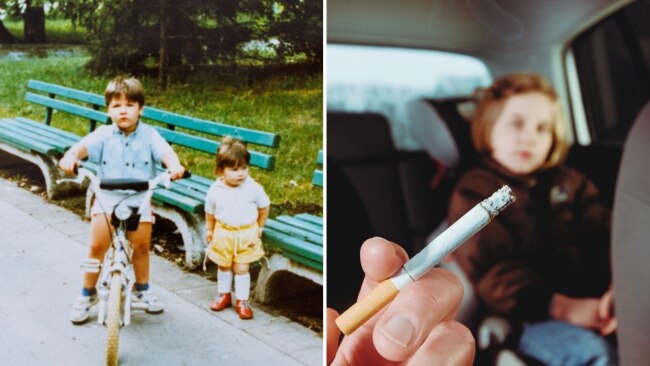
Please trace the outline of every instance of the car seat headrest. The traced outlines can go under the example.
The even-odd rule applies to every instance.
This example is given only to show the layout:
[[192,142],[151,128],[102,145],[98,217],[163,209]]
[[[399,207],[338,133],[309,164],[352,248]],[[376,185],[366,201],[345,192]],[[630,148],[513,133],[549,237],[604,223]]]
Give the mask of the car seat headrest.
[[374,113],[362,113],[328,112],[327,119],[328,136],[336,136],[336,138],[328,139],[327,146],[327,151],[328,157],[337,160],[352,160],[359,161],[392,157],[395,153],[395,147],[392,138],[389,124],[385,117],[380,114]]
[[470,160],[475,154],[471,141],[468,122],[473,112],[473,103],[466,98],[457,98],[444,100],[422,99],[415,99],[407,104],[408,125],[411,135],[420,146],[432,157],[450,169],[456,168],[465,160]]

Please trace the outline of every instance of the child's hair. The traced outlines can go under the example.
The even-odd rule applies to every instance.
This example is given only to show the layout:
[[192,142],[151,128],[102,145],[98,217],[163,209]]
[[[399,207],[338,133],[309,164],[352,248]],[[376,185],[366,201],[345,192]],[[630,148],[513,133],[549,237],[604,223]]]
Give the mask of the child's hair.
[[568,148],[566,123],[564,119],[558,95],[548,81],[539,75],[531,73],[520,73],[504,76],[498,79],[488,88],[477,90],[476,96],[480,98],[472,121],[471,128],[472,142],[478,153],[490,153],[492,149],[490,140],[493,126],[502,112],[507,101],[510,97],[527,93],[540,93],[548,97],[554,105],[554,112],[555,116],[552,128],[553,140],[552,145],[546,160],[540,169],[546,169],[556,166],[565,158]]
[[104,93],[106,104],[107,107],[114,98],[124,96],[129,101],[139,103],[140,106],[144,106],[145,99],[144,94],[144,89],[139,80],[133,77],[123,76],[118,76],[109,82]]
[[250,154],[243,143],[234,139],[226,134],[217,150],[216,159],[216,174],[222,174],[225,168],[235,168],[248,166],[250,161]]

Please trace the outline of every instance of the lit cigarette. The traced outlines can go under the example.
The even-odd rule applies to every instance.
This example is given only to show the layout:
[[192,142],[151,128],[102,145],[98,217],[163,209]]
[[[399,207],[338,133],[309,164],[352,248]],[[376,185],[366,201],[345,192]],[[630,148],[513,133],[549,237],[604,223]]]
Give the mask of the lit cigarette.
[[506,185],[486,199],[478,204],[432,241],[420,252],[406,263],[398,274],[382,282],[365,297],[352,306],[335,320],[337,325],[345,335],[349,335],[395,298],[399,291],[409,284],[417,280],[468,239],[484,227],[496,216],[510,204],[516,200],[510,188]]

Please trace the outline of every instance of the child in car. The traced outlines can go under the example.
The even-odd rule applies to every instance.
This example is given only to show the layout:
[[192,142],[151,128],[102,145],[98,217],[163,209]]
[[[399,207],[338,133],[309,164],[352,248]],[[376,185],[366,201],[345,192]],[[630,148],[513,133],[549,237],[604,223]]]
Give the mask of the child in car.
[[[142,85],[136,78],[119,76],[110,81],[104,93],[108,113],[113,124],[99,127],[70,148],[59,162],[59,167],[68,174],[73,174],[79,160],[87,157],[99,163],[98,177],[111,179],[126,178],[147,180],[156,176],[156,164],[164,163],[174,179],[182,178],[184,171],[178,157],[171,147],[154,128],[139,121],[144,107],[144,90]],[[143,302],[146,306],[146,312],[157,315],[163,311],[163,306],[149,290],[149,252],[153,218],[153,213],[150,209],[141,215],[139,224],[136,230],[128,234],[133,247],[132,260],[136,282],[133,302]],[[109,222],[112,209],[119,201],[126,197],[126,193],[110,192],[104,195],[107,201],[101,203],[95,199],[91,209],[91,233],[89,257],[100,264],[111,242]],[[96,284],[99,273],[84,272],[82,293],[74,302],[70,318],[73,324],[82,324],[88,320],[90,308],[98,302]],[[131,206],[138,207],[141,202],[132,202]]]
[[208,192],[205,205],[206,219],[206,239],[209,245],[205,255],[218,265],[217,279],[218,283],[218,293],[216,298],[210,305],[211,310],[220,311],[232,305],[231,290],[234,272],[236,311],[241,319],[249,319],[253,317],[253,312],[249,302],[250,286],[249,268],[251,263],[258,260],[264,256],[261,239],[262,230],[268,217],[270,206],[270,201],[262,186],[249,176],[248,170],[250,154],[242,143],[226,135],[217,151],[216,166],[217,180],[213,183]]
[[557,94],[547,81],[535,74],[513,74],[501,78],[479,93],[479,101],[471,126],[472,140],[475,148],[482,156],[481,165],[469,170],[462,176],[454,190],[449,206],[449,222],[452,223],[489,194],[506,184],[512,188],[517,200],[494,221],[457,250],[454,255],[474,286],[478,297],[488,313],[504,316],[521,330],[518,352],[549,365],[608,365],[616,363],[616,351],[604,337],[616,331],[616,320],[612,312],[613,308],[609,254],[610,212],[599,203],[597,189],[584,175],[560,164],[567,153],[567,129]]

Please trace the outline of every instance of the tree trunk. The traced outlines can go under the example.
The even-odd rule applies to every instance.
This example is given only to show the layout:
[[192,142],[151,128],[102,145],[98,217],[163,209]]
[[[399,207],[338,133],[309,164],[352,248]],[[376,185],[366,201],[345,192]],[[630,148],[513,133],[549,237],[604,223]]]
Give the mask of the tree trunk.
[[32,0],[26,0],[25,3],[26,7],[24,17],[24,43],[44,43],[46,38],[45,23],[45,14],[43,5],[34,5]]
[[159,68],[158,81],[162,91],[166,90],[166,80],[167,76],[165,72],[166,61],[167,53],[166,40],[167,42],[167,27],[166,0],[160,0],[160,39],[159,62]]
[[15,43],[16,39],[15,38],[7,29],[4,25],[2,21],[0,21],[0,44],[2,44]]

